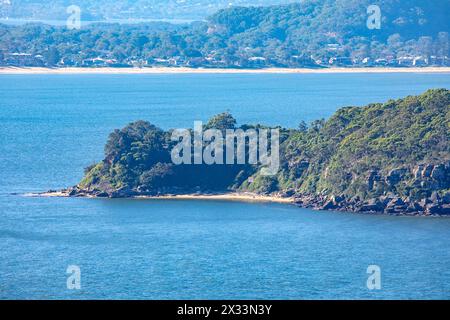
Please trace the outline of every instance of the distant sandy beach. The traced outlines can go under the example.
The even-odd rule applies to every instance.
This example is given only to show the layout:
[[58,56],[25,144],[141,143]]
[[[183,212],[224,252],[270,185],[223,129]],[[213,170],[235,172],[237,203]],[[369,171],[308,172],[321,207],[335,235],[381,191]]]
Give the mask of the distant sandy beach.
[[255,74],[317,74],[340,73],[450,73],[450,67],[434,67],[412,68],[326,68],[322,69],[292,68],[278,68],[256,69],[224,69],[202,68],[188,68],[184,67],[176,68],[165,67],[143,68],[111,68],[107,67],[103,68],[58,68],[26,67],[22,68],[14,67],[0,67],[0,74],[242,74],[246,73]]
[[[172,195],[150,196],[141,196],[125,197],[121,199],[141,199],[164,200],[218,200],[227,201],[250,202],[262,202],[285,203],[293,203],[294,199],[290,197],[268,196],[245,192],[246,193],[230,192],[232,193],[214,194],[188,194]],[[50,192],[31,194],[25,194],[25,196],[36,197],[70,197],[67,193],[60,191],[56,191],[54,192]],[[82,196],[80,197],[84,198],[98,198],[90,195]]]
[[226,194],[221,194],[213,195],[203,194],[172,195],[151,197],[141,196],[143,197],[137,197],[135,198],[148,199],[154,199],[177,200],[221,200],[228,201],[251,202],[264,202],[287,203],[293,203],[295,199],[291,198],[285,198],[274,196],[267,196],[248,193],[228,193]]

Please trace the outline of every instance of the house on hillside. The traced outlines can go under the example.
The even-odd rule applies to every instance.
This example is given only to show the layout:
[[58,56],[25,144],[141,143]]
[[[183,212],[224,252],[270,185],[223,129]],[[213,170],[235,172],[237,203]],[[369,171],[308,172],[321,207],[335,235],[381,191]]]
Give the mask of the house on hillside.
[[266,58],[258,56],[256,56],[248,58],[248,66],[251,67],[262,67],[266,66]]
[[426,57],[420,56],[416,56],[418,57],[414,57],[412,65],[418,67],[428,66],[429,64],[429,59]]
[[352,59],[349,57],[333,57],[329,59],[329,65],[338,66],[351,66],[352,64]]
[[15,53],[8,53],[4,54],[4,61],[3,63],[7,65],[18,66],[42,66],[43,64],[43,60],[36,57],[29,53],[17,52],[13,52]]
[[414,58],[410,56],[402,56],[397,59],[398,61],[398,65],[401,66],[412,66],[414,61]]

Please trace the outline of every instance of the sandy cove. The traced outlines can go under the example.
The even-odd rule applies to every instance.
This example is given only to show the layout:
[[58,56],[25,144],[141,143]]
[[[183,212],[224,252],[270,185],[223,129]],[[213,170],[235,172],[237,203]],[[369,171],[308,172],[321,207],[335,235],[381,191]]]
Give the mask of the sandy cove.
[[113,68],[109,67],[101,68],[79,68],[75,67],[61,68],[26,67],[22,68],[16,67],[0,67],[0,74],[325,74],[348,73],[450,73],[450,67],[434,67],[412,68],[329,68],[318,69],[298,68],[277,68],[255,69],[230,69],[198,68],[176,67],[130,68]]
[[[245,202],[255,202],[290,203],[294,203],[294,198],[290,197],[268,196],[251,193],[244,193],[230,192],[232,193],[210,194],[187,194],[171,195],[149,196],[140,196],[120,197],[120,199],[140,199],[163,200],[213,200]],[[71,197],[68,193],[61,191],[56,191],[54,192],[48,192],[32,194],[27,194],[24,196],[39,197]],[[90,195],[77,196],[79,197],[84,198],[102,198]]]

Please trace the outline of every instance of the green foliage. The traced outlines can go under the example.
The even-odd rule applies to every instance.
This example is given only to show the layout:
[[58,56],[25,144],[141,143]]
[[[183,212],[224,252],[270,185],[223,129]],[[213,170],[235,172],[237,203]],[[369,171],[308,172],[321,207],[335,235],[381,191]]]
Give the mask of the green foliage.
[[165,163],[157,163],[149,170],[143,172],[140,176],[139,181],[139,185],[142,189],[147,191],[155,189],[157,190],[160,188],[169,186],[173,183],[173,179],[174,173],[173,164]]
[[230,113],[226,112],[217,115],[211,118],[205,126],[205,129],[210,129],[212,128],[217,129],[223,131],[227,129],[233,129],[236,127],[236,123],[237,123],[233,116]]
[[[306,0],[299,3],[265,7],[233,7],[221,10],[209,17],[206,22],[199,22],[183,25],[174,25],[166,23],[153,23],[133,25],[106,24],[94,24],[86,26],[79,30],[69,30],[65,27],[54,27],[37,24],[29,24],[21,26],[10,26],[0,25],[0,52],[3,56],[0,63],[16,65],[105,66],[159,65],[199,67],[241,67],[250,68],[273,67],[317,67],[329,64],[331,58],[334,65],[398,65],[396,58],[421,56],[432,64],[447,65],[450,47],[449,33],[450,27],[448,16],[449,0],[434,0],[432,4],[425,0],[339,0]],[[367,7],[378,3],[382,12],[382,26],[380,30],[367,29]],[[27,53],[32,56],[23,60],[7,55],[11,53]],[[366,57],[371,62],[362,63]]]
[[[171,164],[170,151],[173,143],[169,141],[169,134],[145,121],[137,121],[111,134],[105,148],[105,159],[97,165],[88,167],[84,178],[80,183],[81,188],[108,191],[127,188],[143,192],[176,192],[241,190],[265,193],[293,190],[297,192],[355,196],[362,199],[381,195],[391,192],[402,196],[419,197],[430,192],[427,188],[415,183],[412,174],[413,169],[420,164],[440,164],[450,160],[449,128],[450,118],[450,91],[445,89],[430,90],[419,96],[411,96],[382,104],[371,104],[365,107],[348,107],[340,109],[328,120],[315,121],[307,130],[304,125],[299,129],[281,129],[280,148],[280,170],[276,176],[261,176],[259,165],[207,165]],[[392,185],[385,179],[381,179],[371,188],[368,183],[369,174],[376,171],[385,178],[392,169],[407,169],[402,183]],[[213,117],[205,127],[221,129],[236,128],[236,121],[228,112]],[[448,185],[433,186],[435,191],[449,189]],[[253,126],[243,125],[239,129],[264,128],[260,125]]]
[[[378,189],[369,194],[366,181],[370,170],[378,170],[385,175],[393,168],[408,168],[411,172],[415,166],[421,163],[441,163],[450,159],[449,128],[450,91],[443,89],[438,90],[430,90],[420,96],[410,97],[396,101],[390,101],[384,104],[373,104],[363,108],[355,107],[341,109],[318,129],[313,126],[306,132],[299,132],[291,136],[285,143],[285,150],[283,170],[279,178],[281,182],[285,176],[289,180],[295,180],[299,191],[308,193],[325,191],[331,194],[342,194],[367,196],[388,191],[395,191],[406,195],[410,192],[417,192],[417,186],[407,189],[405,185],[400,185],[394,190],[381,182],[376,185]],[[306,169],[300,166],[305,163],[309,164]]]

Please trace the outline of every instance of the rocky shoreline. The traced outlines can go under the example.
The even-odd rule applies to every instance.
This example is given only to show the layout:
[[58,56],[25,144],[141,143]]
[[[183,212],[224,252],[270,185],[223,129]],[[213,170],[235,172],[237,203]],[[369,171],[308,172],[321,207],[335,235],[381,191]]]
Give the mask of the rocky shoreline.
[[393,195],[388,195],[370,199],[365,201],[361,200],[357,197],[348,199],[343,196],[332,196],[332,197],[312,195],[303,195],[295,198],[294,203],[302,207],[310,208],[320,210],[342,211],[349,212],[376,214],[416,216],[450,216],[450,193],[441,198],[437,193],[433,193],[431,197],[417,201],[412,201],[407,198],[403,198]]
[[337,211],[370,214],[382,214],[400,216],[450,216],[450,192],[441,197],[437,192],[433,192],[431,196],[420,201],[414,201],[391,194],[367,200],[361,200],[357,196],[349,199],[344,196],[335,196],[304,194],[300,194],[293,192],[280,192],[269,194],[262,194],[246,192],[225,192],[219,193],[215,192],[165,193],[150,193],[140,192],[135,190],[123,189],[108,192],[97,190],[85,190],[75,186],[60,191],[52,190],[38,194],[38,196],[51,197],[73,197],[96,198],[114,198],[171,199],[226,200],[245,201],[290,203],[303,208],[309,208],[315,210]]

